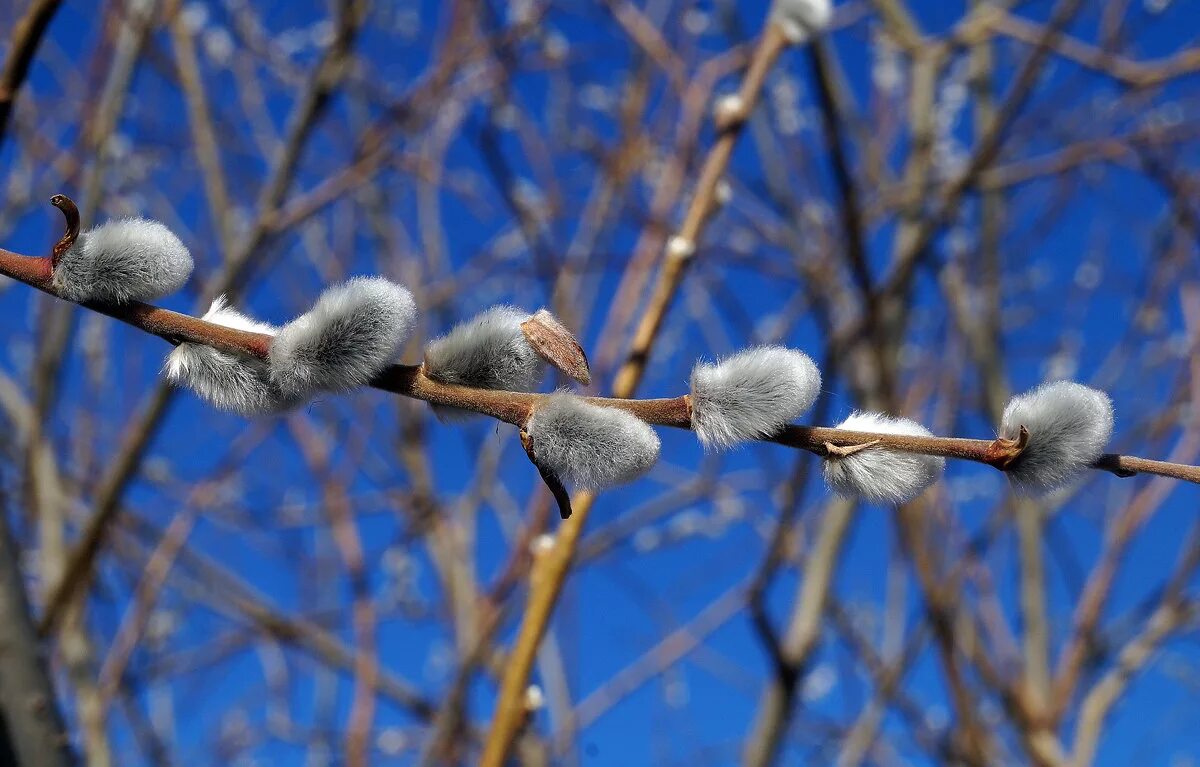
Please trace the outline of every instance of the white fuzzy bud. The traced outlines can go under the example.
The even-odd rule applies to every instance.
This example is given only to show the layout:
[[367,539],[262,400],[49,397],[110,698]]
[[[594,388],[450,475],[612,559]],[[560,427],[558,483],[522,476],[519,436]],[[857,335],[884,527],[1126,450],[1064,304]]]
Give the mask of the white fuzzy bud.
[[342,391],[365,385],[392,361],[412,329],[416,316],[415,302],[406,288],[382,278],[364,278],[360,277],[330,288],[323,292],[312,309],[283,327],[272,342],[269,353],[272,379],[283,390],[299,396],[306,396],[317,390]]
[[723,178],[716,184],[714,195],[716,203],[721,206],[727,205],[732,201],[733,195],[733,187],[727,179]]
[[793,44],[802,44],[827,27],[832,17],[832,6],[830,0],[775,0],[771,12],[771,20],[779,26],[787,40]]
[[703,445],[708,448],[726,448],[742,442],[772,435],[807,411],[812,405],[820,391],[821,375],[813,361],[804,352],[777,346],[764,346],[748,349],[716,364],[698,363],[691,373],[692,426]]
[[[280,412],[300,404],[301,400],[283,393],[271,379],[267,362],[251,356],[226,352],[202,344],[182,343],[169,354],[164,365],[164,373],[172,383],[189,389],[217,408],[248,416]],[[278,329],[268,324],[257,321],[229,307],[223,295],[214,300],[203,320],[230,328],[271,335]]]
[[[823,475],[832,489],[843,496],[860,498],[882,505],[900,505],[918,496],[941,475],[945,466],[944,458],[894,450],[882,445],[874,445],[843,455],[830,454],[823,461]],[[934,436],[924,426],[909,419],[890,417],[881,413],[854,412],[836,428],[852,431],[915,436]]]
[[[486,389],[516,391],[532,391],[536,389],[543,375],[544,370],[541,358],[530,344],[520,325],[531,317],[529,313],[515,307],[503,305],[492,307],[457,325],[446,334],[432,341],[426,346],[424,368],[427,375],[441,382]],[[440,418],[451,421],[468,419],[477,415],[471,411],[445,406],[433,406],[434,411]]]
[[597,489],[629,482],[644,474],[657,460],[660,447],[658,436],[652,428],[635,416],[622,410],[589,404],[570,394],[560,393],[552,395],[534,410],[526,426],[537,461],[561,480],[580,488]]
[[425,373],[440,382],[493,390],[533,391],[543,376],[542,360],[527,340],[521,325],[530,318],[530,313],[511,306],[494,306],[457,325],[446,334],[430,342],[425,349]]
[[695,242],[680,236],[672,236],[667,244],[667,252],[668,256],[674,259],[689,259],[695,252]]
[[193,260],[187,248],[178,237],[160,222],[146,219],[131,218],[107,222],[79,234],[72,246],[61,257],[53,270],[53,286],[66,299],[78,302],[126,303],[132,301],[150,301],[177,291],[185,284],[193,268]]
[[717,100],[713,107],[713,119],[719,127],[728,125],[735,121],[742,120],[746,118],[746,106],[745,101],[738,93],[724,95]]
[[533,555],[538,556],[549,553],[555,546],[555,540],[554,536],[546,533],[542,533],[535,537],[530,544],[530,551]]
[[1074,382],[1060,381],[1044,384],[1009,401],[1002,415],[999,436],[1008,439],[1017,439],[1021,425],[1029,431],[1029,441],[1021,455],[1008,467],[1007,472],[1014,483],[1025,489],[1036,491],[1050,491],[1068,483],[1102,454],[1111,436],[1113,427],[1113,412],[1111,400],[1105,393]]

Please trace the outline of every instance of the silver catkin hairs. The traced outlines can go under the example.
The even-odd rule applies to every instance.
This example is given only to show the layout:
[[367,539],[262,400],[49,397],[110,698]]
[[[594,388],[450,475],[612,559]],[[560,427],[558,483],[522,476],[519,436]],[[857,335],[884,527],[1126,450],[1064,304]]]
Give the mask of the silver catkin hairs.
[[658,436],[651,427],[633,415],[624,411],[590,404],[573,395],[557,392],[534,410],[525,427],[536,461],[559,478],[577,487],[589,489],[597,489],[629,482],[647,472],[657,460],[660,448]]
[[512,306],[502,305],[492,307],[457,325],[444,335],[426,345],[424,368],[428,376],[442,382],[484,389],[519,391],[533,391],[543,376],[543,361],[526,338],[521,326],[532,316],[527,312]]
[[193,260],[186,246],[173,232],[160,222],[141,218],[130,218],[107,222],[79,234],[72,244],[55,261],[52,277],[53,287],[66,299],[79,302],[127,303],[131,301],[150,301],[173,293],[185,284],[193,268]]
[[[492,307],[456,325],[447,333],[429,342],[425,348],[424,371],[429,377],[441,382],[483,389],[515,391],[535,391],[544,374],[543,360],[528,340],[521,326],[532,317],[528,312],[512,306],[502,305]],[[444,420],[462,420],[475,416],[473,412],[446,406],[433,406],[434,412]]]
[[[217,408],[246,416],[252,416],[285,411],[302,403],[303,399],[284,392],[272,381],[268,363],[255,357],[219,350],[202,344],[182,343],[169,354],[164,365],[164,374],[175,385],[187,388]],[[231,328],[275,336],[278,328],[256,320],[229,307],[224,295],[216,299],[203,317],[205,321]]]
[[401,345],[411,333],[416,317],[415,302],[406,288],[382,278],[359,277],[329,288],[321,294],[313,308],[283,327],[272,342],[269,353],[272,380],[285,392],[304,399],[319,391],[341,392],[365,385],[395,358]]
[[1048,492],[1068,484],[1102,454],[1112,434],[1114,417],[1111,399],[1103,392],[1074,382],[1059,381],[1044,384],[1009,401],[1002,415],[998,436],[1007,439],[1017,439],[1022,425],[1029,432],[1028,442],[1021,454],[1007,467],[1006,472],[1015,485],[1027,491]]
[[[918,496],[941,475],[945,467],[944,458],[895,450],[883,445],[864,445],[832,451],[823,460],[823,474],[827,483],[836,492],[847,497],[858,497],[881,505],[900,505]],[[849,431],[918,436],[933,436],[930,431],[917,422],[902,418],[893,418],[881,413],[867,412],[854,412],[835,428]]]
[[762,346],[749,349],[715,364],[699,363],[694,367],[691,377],[692,426],[703,445],[708,448],[727,448],[738,443],[772,435],[811,408],[820,390],[821,378],[819,370],[810,358],[801,351],[778,346]]

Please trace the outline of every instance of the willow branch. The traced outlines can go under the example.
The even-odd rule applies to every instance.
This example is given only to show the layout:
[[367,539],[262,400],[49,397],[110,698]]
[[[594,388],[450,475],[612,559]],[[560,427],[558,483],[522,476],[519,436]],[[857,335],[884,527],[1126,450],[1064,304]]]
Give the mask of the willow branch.
[[[1025,447],[1015,440],[887,434],[796,424],[760,440],[807,451],[825,457],[834,449],[875,443],[874,447],[987,464],[1004,472]],[[444,383],[426,375],[422,365],[391,364],[370,382],[370,387],[433,404],[465,409],[521,428],[533,411],[548,398],[548,394],[482,389]],[[268,361],[272,336],[222,326],[182,313],[139,302],[120,305],[87,302],[80,305],[175,344],[195,343]],[[687,394],[669,398],[582,397],[590,404],[621,409],[654,426],[691,430],[691,398]],[[1122,454],[1103,454],[1090,467],[1122,477],[1152,474],[1200,484],[1200,467]],[[62,299],[51,283],[49,258],[25,256],[0,248],[0,273]]]

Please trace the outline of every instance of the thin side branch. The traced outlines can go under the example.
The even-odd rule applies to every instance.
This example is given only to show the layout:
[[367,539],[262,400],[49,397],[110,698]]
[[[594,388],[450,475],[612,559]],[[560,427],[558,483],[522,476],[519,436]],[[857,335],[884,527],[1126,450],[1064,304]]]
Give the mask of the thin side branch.
[[3,143],[17,94],[26,78],[34,56],[41,41],[62,0],[35,0],[14,26],[10,42],[9,54],[0,73],[0,144]]

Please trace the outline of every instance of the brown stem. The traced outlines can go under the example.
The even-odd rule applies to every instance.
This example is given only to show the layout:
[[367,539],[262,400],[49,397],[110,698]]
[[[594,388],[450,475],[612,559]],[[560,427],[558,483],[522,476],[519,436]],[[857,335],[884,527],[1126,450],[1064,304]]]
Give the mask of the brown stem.
[[19,564],[21,554],[8,522],[8,509],[0,506],[0,649],[0,711],[4,724],[0,731],[0,756],[16,764],[43,765],[47,767],[68,767],[75,762],[66,728],[55,696],[53,680],[45,661],[31,618],[32,612],[29,605]]
[[1141,473],[1151,474],[1178,479],[1194,483],[1200,484],[1200,467],[1132,456],[1113,454],[1105,454],[1092,463],[1092,468],[1107,471],[1119,477],[1131,477]]

